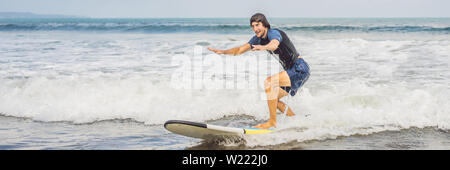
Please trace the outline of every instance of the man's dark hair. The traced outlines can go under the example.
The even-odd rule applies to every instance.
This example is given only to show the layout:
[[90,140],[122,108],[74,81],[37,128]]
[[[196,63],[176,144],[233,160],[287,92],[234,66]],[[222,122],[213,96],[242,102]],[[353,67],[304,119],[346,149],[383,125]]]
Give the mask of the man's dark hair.
[[268,21],[264,15],[265,14],[259,13],[257,13],[253,15],[250,19],[250,24],[251,26],[252,22],[261,22],[263,25],[265,27],[269,29],[270,29],[270,25]]

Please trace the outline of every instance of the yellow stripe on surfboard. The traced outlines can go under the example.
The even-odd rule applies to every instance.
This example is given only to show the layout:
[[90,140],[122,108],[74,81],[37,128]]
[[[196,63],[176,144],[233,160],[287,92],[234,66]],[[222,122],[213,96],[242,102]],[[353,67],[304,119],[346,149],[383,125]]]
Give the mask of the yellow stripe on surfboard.
[[267,133],[271,133],[272,131],[273,130],[265,129],[258,129],[254,128],[256,129],[251,128],[253,129],[248,129],[244,128],[245,130],[245,134],[258,134]]

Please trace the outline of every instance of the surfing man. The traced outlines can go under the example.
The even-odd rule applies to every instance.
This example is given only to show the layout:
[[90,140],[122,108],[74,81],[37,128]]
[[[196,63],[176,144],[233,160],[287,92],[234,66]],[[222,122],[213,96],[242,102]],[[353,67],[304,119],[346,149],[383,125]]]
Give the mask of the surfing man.
[[284,32],[278,29],[271,29],[269,23],[264,15],[260,13],[255,13],[250,19],[250,25],[256,35],[251,38],[249,42],[241,46],[225,50],[215,49],[208,47],[209,50],[219,54],[239,55],[250,50],[255,51],[266,50],[277,58],[285,71],[283,71],[267,78],[264,83],[264,88],[267,95],[267,102],[270,114],[270,119],[265,123],[254,126],[257,128],[261,128],[265,129],[276,126],[276,112],[277,108],[288,116],[293,116],[295,115],[291,109],[284,103],[280,101],[281,98],[288,95],[294,96],[299,88],[308,80],[310,73],[308,65],[299,54],[292,43]]

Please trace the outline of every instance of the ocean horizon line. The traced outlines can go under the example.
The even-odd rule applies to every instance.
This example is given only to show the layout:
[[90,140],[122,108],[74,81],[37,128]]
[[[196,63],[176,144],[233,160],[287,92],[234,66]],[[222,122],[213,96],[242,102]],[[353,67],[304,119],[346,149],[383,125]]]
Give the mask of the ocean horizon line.
[[[217,17],[150,17],[146,16],[140,17],[103,17],[87,16],[71,14],[50,14],[27,12],[5,11],[0,11],[0,19],[41,19],[45,18],[46,19],[67,18],[88,19],[249,19],[250,16],[244,17],[227,17],[223,16]],[[414,17],[404,16],[381,17],[373,16],[365,16],[359,17],[351,16],[353,17],[347,16],[298,16],[294,17],[280,16],[273,16],[275,17],[268,16],[269,19],[450,19],[450,16],[445,17],[439,16],[418,16]]]

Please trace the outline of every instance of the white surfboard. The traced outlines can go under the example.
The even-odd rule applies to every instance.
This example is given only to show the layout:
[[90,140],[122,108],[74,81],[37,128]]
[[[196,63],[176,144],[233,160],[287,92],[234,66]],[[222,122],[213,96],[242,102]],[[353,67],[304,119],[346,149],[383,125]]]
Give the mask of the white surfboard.
[[170,120],[164,123],[164,128],[174,133],[181,135],[195,138],[206,139],[229,138],[242,137],[247,134],[256,134],[269,133],[273,131],[272,129],[247,128],[240,128],[220,126],[194,122],[179,120]]

